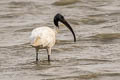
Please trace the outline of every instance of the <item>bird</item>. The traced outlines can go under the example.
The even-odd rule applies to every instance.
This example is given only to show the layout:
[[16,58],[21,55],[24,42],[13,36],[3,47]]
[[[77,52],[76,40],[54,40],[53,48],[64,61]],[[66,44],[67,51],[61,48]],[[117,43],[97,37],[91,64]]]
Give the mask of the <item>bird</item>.
[[62,14],[58,13],[54,16],[54,17],[53,21],[55,26],[57,27],[52,28],[45,26],[39,27],[32,30],[30,37],[30,45],[35,48],[36,54],[36,61],[38,61],[38,53],[39,49],[46,49],[47,51],[48,58],[48,62],[50,62],[50,57],[52,48],[55,44],[56,40],[56,34],[58,33],[59,27],[59,22],[63,23],[67,28],[71,31],[74,38],[74,42],[76,42],[76,36],[72,28],[68,22],[66,20]]

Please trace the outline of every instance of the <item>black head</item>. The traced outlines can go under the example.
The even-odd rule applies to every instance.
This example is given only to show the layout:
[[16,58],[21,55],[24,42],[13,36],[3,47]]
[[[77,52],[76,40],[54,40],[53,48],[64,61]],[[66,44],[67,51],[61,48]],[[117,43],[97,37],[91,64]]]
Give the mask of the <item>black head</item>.
[[74,32],[72,28],[69,24],[65,19],[64,16],[63,16],[59,13],[57,14],[56,14],[54,18],[54,22],[55,26],[59,28],[59,24],[58,23],[59,21],[65,25],[72,33],[74,38],[74,42],[76,42],[76,37]]
[[54,18],[54,22],[55,26],[59,28],[59,26],[58,22],[60,21],[60,22],[64,20],[64,18],[61,14],[57,13],[59,14],[56,14]]

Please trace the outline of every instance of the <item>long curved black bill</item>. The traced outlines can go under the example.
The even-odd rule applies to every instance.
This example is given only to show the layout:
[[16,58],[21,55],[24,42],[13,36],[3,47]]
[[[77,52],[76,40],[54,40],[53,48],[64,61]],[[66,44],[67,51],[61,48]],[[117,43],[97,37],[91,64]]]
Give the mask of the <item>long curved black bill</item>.
[[76,42],[76,36],[72,28],[65,19],[61,21],[72,33],[74,38],[74,42]]

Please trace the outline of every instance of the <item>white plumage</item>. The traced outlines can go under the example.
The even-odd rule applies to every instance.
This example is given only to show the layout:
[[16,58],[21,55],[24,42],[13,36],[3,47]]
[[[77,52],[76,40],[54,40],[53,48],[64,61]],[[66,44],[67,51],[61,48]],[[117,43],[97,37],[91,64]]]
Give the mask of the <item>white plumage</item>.
[[[38,61],[38,53],[39,49],[46,49],[47,51],[48,57],[48,61],[50,61],[51,49],[55,44],[56,38],[57,28],[53,29],[52,29],[48,27],[38,27],[40,28],[33,29],[32,34],[31,32],[30,40],[31,46],[35,48],[36,50],[36,61]],[[55,26],[59,28],[58,22],[60,21],[61,22],[67,26],[70,30],[72,33],[74,37],[74,41],[76,41],[76,38],[74,33],[71,27],[64,18],[61,14],[57,14],[54,18],[54,24],[57,25]]]
[[41,27],[34,29],[32,32],[30,37],[31,41],[31,45],[34,47],[40,46],[38,47],[44,49],[42,48],[52,47],[55,43],[55,37],[56,33],[55,30],[48,27]]

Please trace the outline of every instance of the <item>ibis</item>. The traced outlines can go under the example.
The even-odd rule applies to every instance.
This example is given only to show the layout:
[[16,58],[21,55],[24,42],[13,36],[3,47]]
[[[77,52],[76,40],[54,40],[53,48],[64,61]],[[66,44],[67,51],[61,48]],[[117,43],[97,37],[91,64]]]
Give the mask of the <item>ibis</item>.
[[71,31],[74,38],[74,42],[76,42],[76,37],[74,32],[72,28],[69,23],[68,23],[64,17],[64,16],[59,13],[58,13],[54,16],[54,20],[53,20],[56,27],[53,28],[53,29],[49,27],[43,26],[44,27],[39,27],[32,30],[30,37],[30,42],[31,46],[35,48],[36,52],[36,61],[38,61],[38,53],[39,49],[46,49],[47,50],[48,60],[50,63],[50,59],[51,51],[52,47],[55,45],[56,39],[56,35],[58,31],[59,27],[59,22],[63,23],[67,28]]

